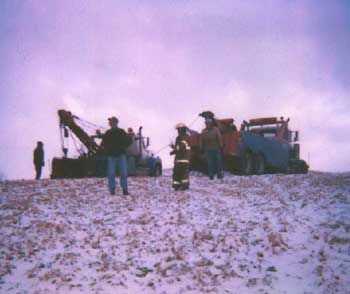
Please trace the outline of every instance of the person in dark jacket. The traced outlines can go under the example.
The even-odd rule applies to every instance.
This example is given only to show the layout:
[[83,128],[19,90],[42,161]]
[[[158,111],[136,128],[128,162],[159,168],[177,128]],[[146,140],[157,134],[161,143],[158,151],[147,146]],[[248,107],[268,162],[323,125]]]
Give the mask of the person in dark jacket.
[[120,176],[120,184],[123,191],[123,195],[128,195],[127,168],[126,149],[131,143],[130,139],[126,132],[122,129],[118,127],[119,120],[115,117],[112,117],[108,119],[109,121],[110,129],[106,133],[102,135],[102,145],[108,161],[107,164],[107,171],[109,192],[113,195],[115,195],[115,186],[116,166],[118,165],[119,172]]
[[35,168],[36,172],[36,176],[35,179],[38,180],[41,178],[42,168],[44,165],[44,153],[43,146],[44,144],[40,141],[38,141],[37,144],[36,148],[34,149],[33,156],[33,161]]
[[178,191],[179,189],[184,190],[189,189],[189,168],[190,154],[189,137],[187,133],[187,127],[182,122],[176,125],[177,132],[178,130],[178,135],[176,139],[175,145],[171,145],[172,149],[173,149],[170,154],[175,155],[175,159],[173,173],[173,188]]

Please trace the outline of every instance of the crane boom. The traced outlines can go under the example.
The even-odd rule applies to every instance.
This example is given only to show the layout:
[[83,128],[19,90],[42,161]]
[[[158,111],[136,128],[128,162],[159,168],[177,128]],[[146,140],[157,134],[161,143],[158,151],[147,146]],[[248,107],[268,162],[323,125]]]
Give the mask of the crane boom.
[[75,116],[73,116],[71,112],[67,111],[60,109],[62,110],[58,110],[58,114],[60,121],[60,126],[67,127],[71,130],[74,134],[83,144],[87,149],[89,153],[93,155],[99,153],[101,150],[100,146],[95,142],[93,138],[88,135],[81,127],[76,124],[75,119],[74,121]]

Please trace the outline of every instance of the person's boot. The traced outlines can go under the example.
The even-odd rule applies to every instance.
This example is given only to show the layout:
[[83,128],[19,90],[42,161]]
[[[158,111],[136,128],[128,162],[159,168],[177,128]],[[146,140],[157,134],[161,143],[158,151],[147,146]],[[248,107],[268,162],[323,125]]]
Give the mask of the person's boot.
[[110,190],[110,193],[111,195],[115,195],[115,189],[111,189],[113,190]]
[[123,194],[124,196],[129,195],[128,190],[127,189],[123,189]]

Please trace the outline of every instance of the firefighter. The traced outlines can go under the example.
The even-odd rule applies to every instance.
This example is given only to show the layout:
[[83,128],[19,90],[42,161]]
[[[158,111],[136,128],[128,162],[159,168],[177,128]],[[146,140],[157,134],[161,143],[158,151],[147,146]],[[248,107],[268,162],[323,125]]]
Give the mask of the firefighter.
[[178,191],[179,189],[184,190],[189,189],[189,166],[190,154],[189,137],[187,133],[187,129],[186,124],[180,123],[175,126],[178,132],[178,135],[176,139],[175,146],[173,143],[171,146],[172,150],[170,155],[175,155],[174,167],[173,172],[173,188]]

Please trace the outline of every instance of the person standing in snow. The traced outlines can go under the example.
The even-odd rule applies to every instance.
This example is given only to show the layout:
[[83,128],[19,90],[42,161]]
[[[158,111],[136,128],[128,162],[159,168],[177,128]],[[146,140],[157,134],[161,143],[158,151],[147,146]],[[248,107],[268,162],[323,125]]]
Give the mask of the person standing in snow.
[[127,149],[126,152],[127,156],[128,170],[129,175],[136,175],[136,159],[137,159],[139,155],[138,148],[137,139],[138,139],[132,128],[129,127],[127,133],[131,141],[131,143]]
[[222,152],[223,142],[221,134],[218,128],[214,125],[214,120],[210,118],[206,118],[205,121],[206,128],[202,132],[200,138],[200,149],[206,153],[208,164],[208,174],[210,179],[213,180],[215,173],[219,179],[223,178],[222,167]]
[[185,124],[179,122],[176,126],[178,133],[175,144],[176,145],[172,144],[171,147],[173,149],[170,153],[170,155],[175,155],[175,158],[173,172],[173,187],[176,191],[180,189],[183,190],[189,189],[189,168],[190,154],[189,137],[187,133],[187,128]]
[[45,164],[44,157],[44,151],[43,146],[44,144],[40,141],[38,141],[37,144],[36,148],[34,149],[33,156],[33,161],[35,168],[36,172],[36,176],[35,179],[38,180],[41,178],[42,168]]
[[108,185],[109,191],[111,195],[115,195],[115,186],[116,166],[118,165],[119,172],[120,176],[120,185],[123,191],[123,195],[129,195],[128,191],[127,172],[127,164],[126,151],[127,147],[131,144],[131,139],[124,130],[118,127],[119,120],[115,116],[108,118],[109,124],[111,128],[102,135],[102,141],[101,145],[103,146],[105,154],[107,155],[107,167]]

